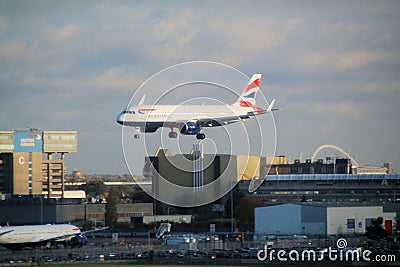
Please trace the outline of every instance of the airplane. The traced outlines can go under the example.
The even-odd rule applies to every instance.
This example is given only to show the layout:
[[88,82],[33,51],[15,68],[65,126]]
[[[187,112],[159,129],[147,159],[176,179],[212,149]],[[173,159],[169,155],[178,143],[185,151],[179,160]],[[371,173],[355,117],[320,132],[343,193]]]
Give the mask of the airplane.
[[68,224],[47,224],[45,225],[12,226],[0,227],[0,246],[2,246],[12,250],[18,250],[26,247],[45,246],[49,248],[54,244],[61,243],[65,246],[76,247],[81,247],[87,243],[87,237],[84,235],[89,232],[104,230],[108,228],[106,227],[85,232],[81,232],[80,228],[76,226]]
[[135,131],[134,138],[140,138],[139,133],[155,133],[159,127],[167,127],[171,129],[169,133],[169,138],[177,138],[176,128],[181,134],[188,135],[196,135],[196,139],[205,139],[205,135],[203,132],[203,127],[213,127],[222,126],[241,121],[263,114],[269,113],[278,109],[273,109],[275,99],[270,103],[267,109],[256,106],[256,96],[259,89],[262,74],[254,74],[235,103],[228,105],[156,105],[144,105],[145,94],[138,105],[126,108],[117,117],[117,123],[126,126],[135,127]]

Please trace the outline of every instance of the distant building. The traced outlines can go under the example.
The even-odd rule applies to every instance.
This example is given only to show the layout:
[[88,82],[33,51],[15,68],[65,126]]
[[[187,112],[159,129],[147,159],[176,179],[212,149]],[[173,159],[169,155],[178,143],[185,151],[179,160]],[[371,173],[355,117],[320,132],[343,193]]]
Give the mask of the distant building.
[[366,228],[372,224],[372,220],[383,216],[385,230],[391,234],[393,230],[393,226],[396,221],[396,212],[384,212],[383,206],[360,206],[326,205],[322,206],[302,204],[283,204],[273,206],[261,207],[255,209],[255,233],[258,235],[336,235],[348,235],[365,234]]
[[388,172],[388,168],[379,166],[373,166],[368,165],[364,166],[359,166],[355,168],[354,169],[356,174],[387,174]]
[[273,203],[277,204],[282,203],[319,202],[327,202],[336,203],[341,202],[364,203],[391,203],[400,202],[400,174],[299,174],[293,175],[268,175],[255,193],[249,193],[248,189],[250,185],[250,181],[241,181],[239,184],[239,191],[260,199],[268,204]]
[[328,158],[324,164],[323,159],[319,159],[313,163],[309,158],[304,162],[300,162],[300,160],[296,160],[292,163],[287,163],[284,156],[280,156],[281,159],[279,163],[272,163],[269,172],[270,175],[277,175],[300,174],[352,174],[352,169],[351,160],[346,158],[340,158],[332,159]]
[[15,131],[0,131],[0,193],[6,194],[29,195],[40,195],[44,193],[50,198],[64,198],[64,180],[66,169],[64,160],[65,154],[77,151],[77,131],[42,131],[35,129]]
[[[351,160],[346,158],[335,158],[319,159],[313,163],[309,158],[304,163],[297,159],[292,163],[287,163],[285,156],[271,157],[248,156],[234,155],[205,155],[202,164],[208,167],[203,170],[202,178],[205,185],[218,179],[222,172],[235,178],[239,183],[238,187],[240,192],[260,199],[268,204],[311,202],[332,202],[371,203],[393,203],[400,202],[400,174],[353,174]],[[164,187],[160,182],[160,175],[174,184],[182,186],[193,186],[194,166],[192,162],[194,158],[193,154],[181,155],[172,155],[168,150],[159,148],[155,156],[145,158],[145,165],[143,169],[143,175],[153,182],[153,191],[157,197]],[[254,177],[259,177],[262,185],[254,192],[250,192],[249,187]],[[183,161],[185,168],[176,168],[177,164],[182,166]]]
[[395,173],[394,169],[393,164],[392,162],[386,162],[388,163],[384,163],[383,166],[387,169],[387,173],[389,174],[393,174]]
[[141,222],[145,224],[148,224],[156,222],[165,222],[184,223],[191,223],[192,219],[192,215],[155,215],[149,216],[151,215],[148,215],[141,217]]
[[[148,180],[152,180],[152,191],[154,196],[158,199],[164,199],[163,196],[169,197],[172,195],[179,195],[172,193],[177,189],[170,184],[185,187],[192,187],[196,189],[200,185],[206,185],[214,182],[214,186],[209,190],[216,190],[213,194],[217,195],[219,188],[223,186],[217,183],[222,181],[219,178],[223,175],[231,181],[235,183],[240,180],[251,180],[254,176],[261,177],[262,170],[266,165],[266,160],[260,163],[260,157],[253,156],[213,155],[209,155],[200,153],[197,147],[189,154],[172,155],[167,149],[159,148],[154,156],[145,158],[145,165],[143,169],[143,174]],[[223,182],[227,182],[225,179]]]
[[[105,221],[105,203],[87,204],[80,202],[73,201],[59,203],[53,199],[43,199],[39,197],[34,197],[30,199],[26,198],[22,199],[14,198],[7,201],[0,201],[0,225],[8,224],[13,225],[39,224],[52,223],[73,223],[79,225],[86,221],[90,221],[97,225],[104,225]],[[117,204],[117,221],[121,223],[131,223],[132,219],[140,217],[153,215],[153,203],[129,203],[127,204]]]

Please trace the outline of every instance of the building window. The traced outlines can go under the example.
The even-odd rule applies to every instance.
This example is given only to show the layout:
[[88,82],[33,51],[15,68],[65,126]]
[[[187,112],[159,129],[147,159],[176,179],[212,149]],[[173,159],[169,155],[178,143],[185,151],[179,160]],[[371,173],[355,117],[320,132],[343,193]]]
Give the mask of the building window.
[[373,219],[371,218],[366,218],[365,221],[365,226],[368,227],[372,226]]
[[14,149],[14,145],[10,144],[0,144],[0,150],[12,150]]
[[355,219],[347,219],[347,229],[355,229]]

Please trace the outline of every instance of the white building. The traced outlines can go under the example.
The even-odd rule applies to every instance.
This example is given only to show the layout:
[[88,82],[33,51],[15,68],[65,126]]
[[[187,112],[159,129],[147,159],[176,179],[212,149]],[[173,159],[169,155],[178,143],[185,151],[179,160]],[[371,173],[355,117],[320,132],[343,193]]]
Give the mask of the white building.
[[373,219],[383,216],[384,222],[384,227],[388,232],[392,231],[396,216],[396,212],[383,212],[383,206],[322,206],[302,204],[283,204],[281,205],[262,207],[255,209],[255,232],[259,235],[292,235],[296,234],[315,235],[329,235],[352,234],[364,234],[367,227],[371,225]]

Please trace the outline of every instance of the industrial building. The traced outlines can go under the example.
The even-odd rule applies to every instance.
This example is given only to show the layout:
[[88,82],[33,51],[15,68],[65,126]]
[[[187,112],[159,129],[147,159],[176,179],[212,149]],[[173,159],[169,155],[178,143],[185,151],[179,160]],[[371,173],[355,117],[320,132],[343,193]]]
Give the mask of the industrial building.
[[168,149],[159,148],[154,156],[145,158],[145,165],[143,169],[143,174],[147,180],[152,180],[152,195],[157,199],[167,199],[180,196],[176,193],[177,187],[186,189],[193,186],[194,190],[212,183],[207,194],[218,198],[226,193],[221,194],[224,188],[229,188],[240,180],[250,180],[254,177],[259,177],[267,164],[264,157],[264,163],[260,162],[260,157],[256,156],[236,156],[220,154],[221,155],[203,155],[200,147],[195,145],[192,153],[180,155],[172,155]]
[[392,233],[394,224],[396,220],[396,212],[384,212],[383,206],[363,206],[329,205],[325,206],[301,204],[282,204],[278,205],[256,208],[255,211],[255,233],[260,236],[271,235],[321,235],[325,236],[330,235],[352,235],[365,234],[366,228],[372,225],[372,220],[382,216],[384,222],[384,228],[388,233]]
[[[79,225],[86,221],[90,221],[96,225],[105,225],[105,203],[78,203],[71,201],[64,203],[59,203],[53,199],[44,199],[40,197],[34,197],[30,199],[25,198],[22,200],[16,198],[6,201],[0,201],[0,225],[10,224],[13,225],[39,224],[54,223],[73,223]],[[153,203],[130,203],[128,204],[117,204],[117,222],[122,223],[131,223],[133,217],[134,218],[153,215]]]
[[[393,203],[400,202],[400,174],[353,174],[351,160],[338,158],[333,159],[329,158],[325,161],[320,159],[314,162],[307,160],[303,162],[297,160],[289,164],[284,156],[272,157],[247,156],[235,155],[203,155],[203,166],[207,166],[199,176],[198,171],[193,171],[195,166],[193,162],[195,158],[194,154],[182,155],[173,155],[166,149],[159,148],[155,156],[145,158],[144,175],[148,180],[152,180],[153,191],[157,197],[161,192],[160,188],[165,188],[160,182],[161,176],[170,182],[182,186],[194,186],[197,177],[201,177],[203,183],[206,184],[219,179],[222,173],[232,176],[234,181],[238,183],[239,191],[257,198],[268,204],[275,204],[309,202],[324,202],[379,203]],[[262,177],[262,183],[254,193],[249,190],[253,177]],[[185,166],[180,169],[176,166]]]
[[0,193],[5,194],[28,195],[44,195],[49,198],[64,198],[64,179],[66,171],[64,160],[67,153],[77,152],[77,131],[42,131],[34,129],[19,131],[0,131]]
[[302,202],[325,202],[338,203],[342,202],[363,203],[395,203],[400,202],[400,174],[299,174],[297,175],[270,175],[266,176],[264,181],[255,193],[248,193],[249,181],[242,181],[239,185],[239,190],[262,200],[267,204],[299,203]]

